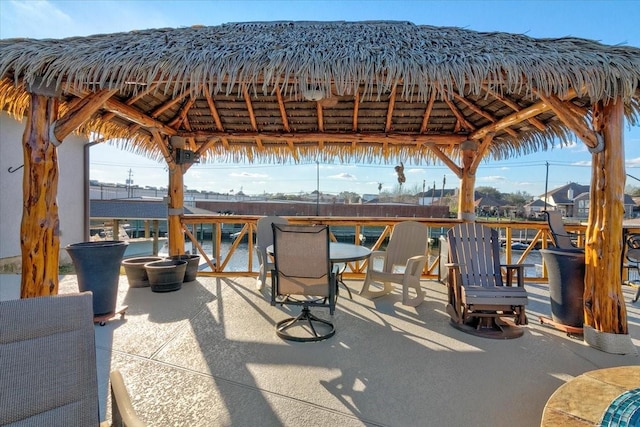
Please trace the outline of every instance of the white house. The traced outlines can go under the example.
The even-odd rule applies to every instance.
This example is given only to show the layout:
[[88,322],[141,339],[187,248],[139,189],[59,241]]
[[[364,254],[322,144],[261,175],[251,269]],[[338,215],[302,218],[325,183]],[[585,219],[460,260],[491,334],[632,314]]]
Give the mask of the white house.
[[[22,215],[24,161],[22,143],[25,121],[19,122],[5,112],[0,112],[0,272],[20,272],[20,259],[21,255],[20,234]],[[85,240],[85,216],[87,204],[85,194],[85,182],[88,183],[88,167],[85,163],[84,147],[88,139],[71,134],[57,149],[59,169],[58,200],[60,227],[60,264],[70,263],[70,259],[63,247],[69,244]]]

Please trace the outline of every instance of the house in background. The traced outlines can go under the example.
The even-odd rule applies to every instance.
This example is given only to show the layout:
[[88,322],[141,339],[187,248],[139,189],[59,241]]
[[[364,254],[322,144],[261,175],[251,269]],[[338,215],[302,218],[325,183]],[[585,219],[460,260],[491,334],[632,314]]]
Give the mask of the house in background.
[[[560,211],[563,217],[572,218],[584,219],[588,218],[589,213],[590,195],[590,186],[571,182],[565,185],[552,190],[547,193],[546,201],[547,209],[552,210]],[[635,217],[637,206],[632,197],[625,194],[624,199],[624,217],[627,218]],[[525,207],[528,212],[529,216],[534,215],[545,208],[540,209],[540,206],[544,206],[545,194],[541,194],[536,200]]]

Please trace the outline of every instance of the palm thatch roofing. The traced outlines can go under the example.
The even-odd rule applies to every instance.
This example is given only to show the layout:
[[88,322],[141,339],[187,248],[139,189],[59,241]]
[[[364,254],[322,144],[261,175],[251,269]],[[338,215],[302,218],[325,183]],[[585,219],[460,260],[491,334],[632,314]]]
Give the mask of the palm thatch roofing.
[[277,162],[306,160],[431,163],[445,156],[456,158],[460,142],[494,136],[487,151],[489,158],[500,159],[546,149],[572,138],[572,132],[559,119],[544,98],[555,96],[588,123],[595,104],[623,99],[627,119],[635,125],[640,111],[640,48],[624,46],[610,46],[579,38],[537,39],[518,34],[478,32],[460,28],[417,25],[409,22],[379,21],[375,22],[259,22],[158,29],[53,40],[15,39],[0,40],[0,108],[22,118],[29,104],[28,87],[43,81],[59,90],[61,115],[94,91],[109,89],[115,93],[78,131],[87,135],[95,132],[135,152],[162,159],[162,152],[152,135],[175,136],[188,148],[200,151],[202,161],[244,161]]

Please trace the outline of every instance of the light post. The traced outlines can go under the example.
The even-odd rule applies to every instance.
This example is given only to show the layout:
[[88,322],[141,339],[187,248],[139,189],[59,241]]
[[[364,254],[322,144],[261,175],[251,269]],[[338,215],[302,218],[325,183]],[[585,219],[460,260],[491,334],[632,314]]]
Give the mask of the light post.
[[317,169],[317,178],[316,197],[316,216],[319,216],[319,161],[316,161]]

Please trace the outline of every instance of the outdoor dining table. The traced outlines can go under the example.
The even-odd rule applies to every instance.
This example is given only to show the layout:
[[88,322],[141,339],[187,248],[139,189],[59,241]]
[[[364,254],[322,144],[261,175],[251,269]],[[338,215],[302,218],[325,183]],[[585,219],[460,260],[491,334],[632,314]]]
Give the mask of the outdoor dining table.
[[[371,250],[363,246],[353,244],[337,242],[330,242],[329,249],[329,257],[332,264],[358,261],[367,259],[371,254]],[[266,250],[268,254],[273,255],[274,253],[274,249],[273,245],[269,245]]]

